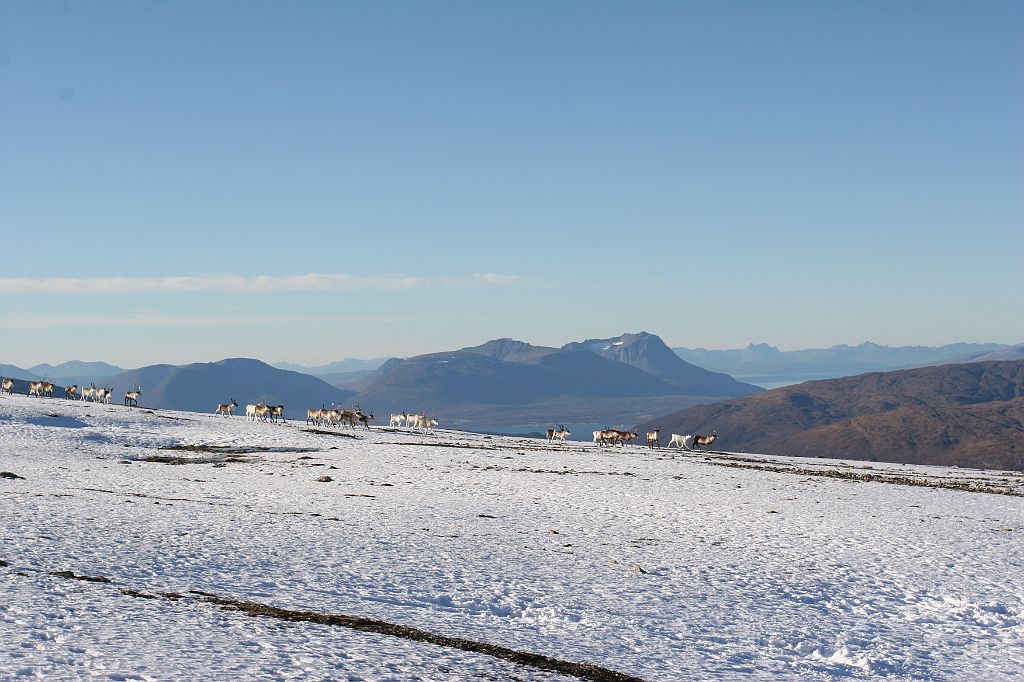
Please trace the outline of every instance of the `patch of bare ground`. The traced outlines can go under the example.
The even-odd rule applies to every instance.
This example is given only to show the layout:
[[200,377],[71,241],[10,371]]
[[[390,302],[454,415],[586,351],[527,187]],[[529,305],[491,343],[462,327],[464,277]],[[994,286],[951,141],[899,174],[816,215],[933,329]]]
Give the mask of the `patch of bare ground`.
[[318,448],[249,446],[228,446],[205,444],[176,444],[159,448],[162,450],[210,455],[205,457],[160,455],[152,455],[140,457],[136,461],[155,463],[160,463],[172,465],[199,464],[206,464],[223,465],[229,463],[252,463],[256,460],[242,456],[245,455],[263,453],[295,453],[318,452]]
[[109,578],[102,576],[79,575],[69,570],[62,571],[50,572],[51,576],[90,582],[105,583],[109,583],[113,582]]
[[254,460],[242,457],[223,456],[221,457],[191,457],[152,455],[140,457],[137,461],[152,463],[159,463],[173,465],[204,464],[208,464],[221,465],[229,463],[252,463]]
[[591,664],[573,662],[525,651],[512,649],[474,640],[447,636],[412,627],[392,623],[385,621],[347,615],[283,609],[256,602],[227,599],[212,595],[199,593],[202,601],[255,617],[268,617],[287,621],[312,623],[398,637],[409,640],[483,654],[522,665],[572,676],[582,679],[604,682],[642,682],[641,678]]
[[318,448],[252,446],[227,446],[204,444],[177,444],[159,448],[163,450],[235,455],[262,453],[269,452],[296,453],[319,452]]
[[1016,496],[1024,496],[1024,491],[1007,486],[998,486],[986,482],[925,477],[917,477],[883,473],[869,473],[852,470],[818,469],[784,465],[773,465],[755,460],[739,458],[732,461],[716,461],[711,458],[704,458],[703,463],[726,468],[735,468],[797,475],[805,477],[817,477],[838,479],[859,482],[872,482],[915,487],[958,490],[967,492]]
[[359,436],[353,433],[348,433],[324,430],[322,429],[309,429],[305,428],[300,430],[304,431],[302,432],[324,435],[354,439],[359,439]]
[[[362,632],[397,637],[411,641],[482,654],[531,668],[559,673],[581,679],[602,682],[645,682],[641,678],[592,664],[569,661],[527,651],[513,649],[475,640],[448,636],[409,626],[352,615],[285,609],[258,602],[231,599],[196,590],[190,591],[191,598],[175,592],[148,592],[130,588],[119,588],[119,593],[133,598],[150,600],[161,599],[178,603],[207,603],[229,611],[239,612],[252,617],[270,618],[297,623],[305,623],[333,627],[342,627]],[[50,576],[100,583],[112,583],[111,579],[101,576],[78,575],[70,571],[54,571]]]

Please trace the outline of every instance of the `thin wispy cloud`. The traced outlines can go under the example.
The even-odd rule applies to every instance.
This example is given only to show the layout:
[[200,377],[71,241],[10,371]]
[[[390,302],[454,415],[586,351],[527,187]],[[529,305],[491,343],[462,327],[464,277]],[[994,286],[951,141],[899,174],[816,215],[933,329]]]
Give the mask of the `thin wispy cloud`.
[[123,314],[65,315],[17,314],[0,316],[0,330],[25,331],[60,329],[165,328],[216,329],[246,327],[263,328],[278,325],[336,324],[340,323],[385,325],[447,321],[501,322],[506,318],[478,315],[451,315],[447,316],[429,315],[342,315],[336,314],[312,315],[179,315],[154,312],[132,312]]
[[236,294],[263,294],[277,292],[306,292],[360,290],[395,291],[435,288],[460,288],[484,285],[513,285],[521,279],[517,276],[492,273],[475,273],[469,276],[432,278],[398,274],[359,276],[354,275],[309,273],[298,275],[276,276],[243,276],[220,274],[158,277],[38,278],[0,278],[0,294],[55,294],[59,295],[218,292]]

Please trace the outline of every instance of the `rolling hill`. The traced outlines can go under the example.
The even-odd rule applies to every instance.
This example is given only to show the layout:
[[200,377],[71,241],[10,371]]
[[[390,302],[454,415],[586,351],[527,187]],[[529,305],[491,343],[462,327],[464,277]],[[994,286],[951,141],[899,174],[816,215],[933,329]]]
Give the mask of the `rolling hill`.
[[85,362],[73,360],[56,365],[44,363],[29,368],[29,372],[53,382],[58,382],[65,384],[88,385],[92,383],[99,385],[105,380],[127,370],[104,362]]
[[732,451],[924,464],[958,465],[989,468],[1024,469],[1024,360],[1015,361],[956,364],[880,373],[870,373],[847,378],[808,382],[738,399],[688,408],[641,424],[643,430],[661,429],[664,443],[671,433],[695,432],[708,433],[717,429],[720,439],[715,448]]

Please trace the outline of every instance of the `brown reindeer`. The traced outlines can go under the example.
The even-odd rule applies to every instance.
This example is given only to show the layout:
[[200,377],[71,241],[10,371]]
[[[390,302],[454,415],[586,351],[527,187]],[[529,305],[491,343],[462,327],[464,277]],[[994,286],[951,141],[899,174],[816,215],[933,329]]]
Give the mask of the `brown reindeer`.
[[694,436],[694,444],[699,450],[703,445],[705,450],[709,450],[710,448],[718,438],[716,431],[713,431],[711,436],[704,436],[698,434]]

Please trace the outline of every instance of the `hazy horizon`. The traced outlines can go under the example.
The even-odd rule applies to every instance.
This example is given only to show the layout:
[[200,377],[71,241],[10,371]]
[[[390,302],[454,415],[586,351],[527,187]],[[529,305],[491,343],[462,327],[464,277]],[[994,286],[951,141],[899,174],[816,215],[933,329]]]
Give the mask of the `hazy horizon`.
[[[16,362],[6,357],[0,357],[0,364],[10,364],[26,370],[44,364],[56,366],[69,362],[82,362],[87,363],[102,362],[126,369],[132,369],[159,364],[182,365],[197,363],[212,363],[233,358],[246,358],[258,360],[271,365],[283,363],[313,368],[347,360],[366,361],[387,359],[392,357],[403,358],[455,350],[479,345],[495,339],[482,339],[475,342],[447,348],[426,349],[419,352],[402,355],[382,355],[359,357],[348,354],[323,361],[309,362],[287,358],[272,358],[249,355],[229,355],[222,357],[210,357],[171,361],[163,359],[155,359],[137,364],[123,364],[107,358],[89,358],[73,357],[59,360],[45,359],[32,362]],[[784,348],[768,342],[753,341],[737,346],[726,348],[710,348],[694,346],[686,346],[661,337],[670,348],[684,348],[710,350],[740,350],[752,345],[766,343],[783,352],[832,348],[838,346],[856,347],[864,343],[877,343],[869,339],[855,343],[841,343],[817,347]],[[958,340],[943,344],[901,344],[901,346],[918,347],[937,347],[961,343],[1002,344],[1008,346],[1018,345],[1024,342],[1008,343],[997,341],[985,341],[975,342]],[[494,337],[497,338],[512,338],[535,346],[560,347],[568,343],[595,337],[585,337],[581,336],[555,343],[535,343],[529,339],[513,337]],[[877,344],[889,347],[898,347],[887,344]],[[648,332],[660,336],[656,332]]]
[[0,361],[20,365],[91,357],[128,367],[242,356],[319,366],[343,357],[411,356],[511,337],[545,346],[648,328],[676,347],[739,348],[758,338],[784,349],[821,348],[864,339],[890,346],[1024,341],[1024,192],[1024,3],[619,2],[425,3],[140,3],[114,0],[102,3],[20,2],[0,4],[0,219],[6,259],[0,278]]

